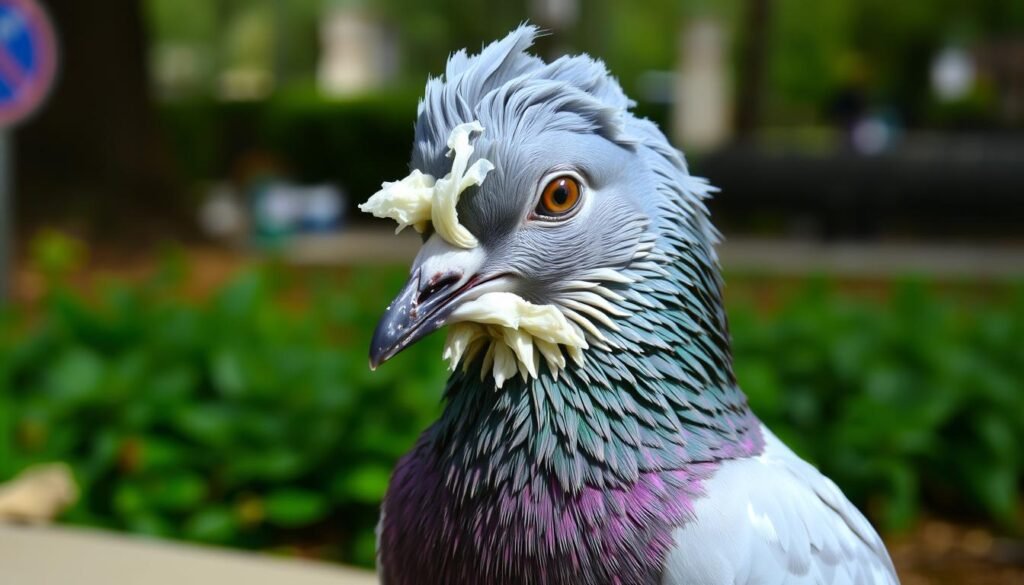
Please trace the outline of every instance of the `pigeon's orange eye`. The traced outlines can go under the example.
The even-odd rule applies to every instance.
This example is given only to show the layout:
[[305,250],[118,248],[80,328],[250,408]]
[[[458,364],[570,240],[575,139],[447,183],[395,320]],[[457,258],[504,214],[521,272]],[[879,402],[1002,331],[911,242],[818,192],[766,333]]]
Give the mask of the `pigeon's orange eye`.
[[553,179],[545,186],[535,211],[536,215],[552,218],[556,218],[566,215],[576,207],[580,199],[580,186],[577,180],[571,176],[563,175]]

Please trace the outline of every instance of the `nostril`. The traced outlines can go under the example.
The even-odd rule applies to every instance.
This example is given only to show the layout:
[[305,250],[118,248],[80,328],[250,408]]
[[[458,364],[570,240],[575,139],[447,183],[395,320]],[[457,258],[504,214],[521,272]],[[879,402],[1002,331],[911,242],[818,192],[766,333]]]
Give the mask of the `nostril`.
[[418,304],[422,304],[440,292],[450,288],[457,284],[461,279],[461,275],[457,273],[448,273],[443,275],[439,274],[435,275],[426,286],[422,288],[419,292],[417,300]]

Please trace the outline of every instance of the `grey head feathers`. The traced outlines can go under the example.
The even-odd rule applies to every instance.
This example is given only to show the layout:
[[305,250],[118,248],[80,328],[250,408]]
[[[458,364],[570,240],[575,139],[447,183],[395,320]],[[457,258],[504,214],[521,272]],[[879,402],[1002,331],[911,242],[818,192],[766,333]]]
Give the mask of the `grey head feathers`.
[[512,139],[518,131],[529,132],[531,123],[562,125],[568,129],[597,129],[613,139],[630,142],[622,131],[621,118],[632,104],[601,62],[584,55],[563,57],[549,64],[526,52],[540,31],[534,26],[522,25],[503,39],[487,46],[478,55],[470,56],[462,49],[450,56],[444,76],[428,80],[424,97],[418,105],[413,166],[428,165],[437,157],[444,154],[449,133],[456,125],[476,119],[500,126],[506,139]]
[[[705,180],[689,175],[685,161],[655,125],[630,113],[632,104],[601,62],[584,55],[562,57],[549,64],[525,52],[538,32],[533,26],[522,26],[473,57],[461,51],[452,56],[444,77],[430,80],[417,119],[413,167],[437,175],[447,172],[446,140],[452,126],[478,119],[486,130],[477,138],[475,155],[494,161],[495,169],[481,185],[467,190],[458,204],[459,219],[475,234],[486,254],[482,272],[511,274],[516,293],[535,303],[556,305],[585,328],[592,342],[584,363],[560,376],[543,369],[538,379],[517,379],[497,390],[480,374],[479,360],[450,379],[446,412],[432,432],[436,447],[466,470],[506,458],[522,465],[515,477],[521,481],[530,461],[551,466],[567,491],[585,484],[630,482],[639,472],[678,467],[686,462],[712,461],[760,448],[759,430],[733,375],[727,322],[721,299],[721,282],[714,247],[717,237],[703,202],[714,190]],[[538,188],[552,173],[578,173],[587,187],[582,211],[570,220],[554,224],[525,220],[536,201]],[[623,428],[621,437],[608,429]]]
[[[559,283],[586,281],[587,273],[603,269],[622,269],[650,240],[661,241],[667,232],[677,232],[680,221],[692,222],[691,244],[714,263],[717,234],[708,219],[703,200],[714,190],[702,179],[689,176],[683,158],[652,122],[636,118],[629,110],[633,105],[603,63],[586,55],[564,56],[548,64],[527,52],[539,30],[526,24],[471,57],[462,49],[451,56],[443,77],[430,79],[418,110],[411,167],[438,177],[447,173],[451,165],[446,142],[453,127],[478,119],[486,131],[476,139],[475,157],[487,158],[497,166],[482,186],[465,191],[458,207],[459,218],[489,251],[487,268],[522,276],[517,292],[533,302],[550,303]],[[553,229],[546,225],[524,224],[523,219],[535,203],[542,180],[563,170],[580,173],[594,194],[590,216]]]

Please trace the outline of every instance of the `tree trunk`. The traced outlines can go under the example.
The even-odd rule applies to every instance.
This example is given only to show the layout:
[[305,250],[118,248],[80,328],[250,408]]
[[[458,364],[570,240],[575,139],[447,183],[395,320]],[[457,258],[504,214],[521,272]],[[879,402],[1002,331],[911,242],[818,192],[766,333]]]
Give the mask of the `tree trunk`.
[[738,87],[738,104],[736,116],[737,139],[746,139],[760,125],[760,110],[762,102],[764,74],[767,64],[771,7],[771,0],[747,0],[744,25],[741,31],[743,40],[741,50],[742,65]]
[[61,51],[57,86],[39,114],[16,131],[17,159],[16,216],[32,225],[71,222],[92,237],[164,236],[168,227],[183,226],[185,206],[166,146],[162,139],[148,75],[147,33],[140,0],[49,0],[46,4],[56,28]]

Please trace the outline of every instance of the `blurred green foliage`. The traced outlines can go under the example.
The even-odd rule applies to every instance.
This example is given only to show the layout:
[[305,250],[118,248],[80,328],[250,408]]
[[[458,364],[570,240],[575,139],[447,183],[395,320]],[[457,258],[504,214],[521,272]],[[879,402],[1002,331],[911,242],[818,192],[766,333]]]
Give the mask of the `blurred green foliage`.
[[88,300],[60,282],[76,258],[75,247],[57,236],[36,245],[37,258],[51,285],[36,315],[5,313],[0,326],[0,480],[7,479],[33,461],[69,461],[83,489],[82,500],[65,519],[146,534],[253,548],[310,547],[320,556],[372,563],[377,506],[395,461],[436,415],[446,373],[435,339],[407,351],[376,373],[369,372],[365,357],[373,324],[403,277],[400,271],[359,270],[347,276],[341,293],[332,281],[314,276],[304,280],[301,308],[288,306],[292,277],[272,266],[240,274],[206,301],[183,300],[178,285],[185,273],[180,259],[170,253],[159,273],[142,286],[108,285]]
[[[374,322],[405,275],[398,269],[365,268],[330,277],[269,266],[243,272],[206,300],[186,300],[179,286],[188,273],[183,258],[169,252],[157,273],[141,286],[107,285],[87,297],[73,291],[64,281],[84,253],[79,246],[52,234],[35,245],[36,262],[49,281],[45,299],[36,310],[0,313],[0,481],[34,462],[61,460],[72,464],[84,496],[65,520],[147,534],[372,564],[377,507],[394,463],[437,414],[445,374],[437,335],[414,347],[378,371],[369,373],[364,357]],[[923,510],[987,518],[1013,531],[1024,472],[1024,392],[1024,290],[1002,290],[986,305],[964,305],[920,284],[904,284],[887,302],[858,299],[817,282],[773,312],[758,311],[745,302],[730,307],[738,377],[760,416],[789,444],[823,468],[860,505],[890,528],[904,528]]]
[[856,300],[821,282],[813,282],[777,312],[761,315],[747,307],[730,307],[737,377],[758,414],[783,440],[834,479],[854,501],[891,529],[906,529],[923,508],[950,515],[985,516],[1005,529],[1021,530],[1017,507],[1024,485],[1024,453],[1017,447],[1024,442],[1024,287],[1003,291],[998,302],[970,302],[945,298],[920,282],[907,281],[897,286],[887,302]]
[[211,99],[199,98],[163,104],[161,112],[164,128],[182,169],[190,180],[199,181],[228,176],[243,184],[266,172],[306,183],[330,181],[343,186],[355,200],[362,201],[380,188],[381,181],[407,175],[418,93],[398,91],[343,100],[322,98],[310,87],[298,87],[262,101],[246,102],[222,102]]
[[[984,47],[985,43],[1019,35],[1024,26],[1024,3],[1014,0],[967,2],[960,0],[839,0],[811,3],[800,0],[778,0],[767,3],[764,89],[765,125],[820,123],[827,116],[838,94],[855,88],[871,105],[898,110],[910,126],[954,127],[965,122],[988,125],[1012,122],[998,117],[998,96],[984,87],[996,81],[983,72],[978,91],[967,99],[968,111],[946,108],[934,100],[929,75],[932,59],[945,46]],[[414,87],[420,93],[425,76],[439,74],[449,53],[465,47],[471,51],[501,36],[526,19],[549,29],[532,3],[524,0],[496,3],[477,0],[385,0],[369,3],[334,0],[224,0],[214,3],[201,0],[147,0],[147,21],[155,46],[191,46],[204,56],[205,82],[198,95],[214,95],[218,71],[241,66],[257,66],[274,71],[278,87],[313,83],[317,69],[319,28],[325,15],[337,8],[357,9],[387,25],[394,32],[401,61],[396,87]],[[729,46],[729,69],[737,80],[744,67],[742,46],[752,32],[751,10],[755,3],[736,0],[651,0],[643,2],[596,0],[580,4],[574,23],[538,40],[537,51],[548,58],[566,51],[586,51],[604,60],[629,94],[644,105],[641,74],[653,70],[672,70],[679,58],[682,31],[695,19],[710,19],[721,23]]]

